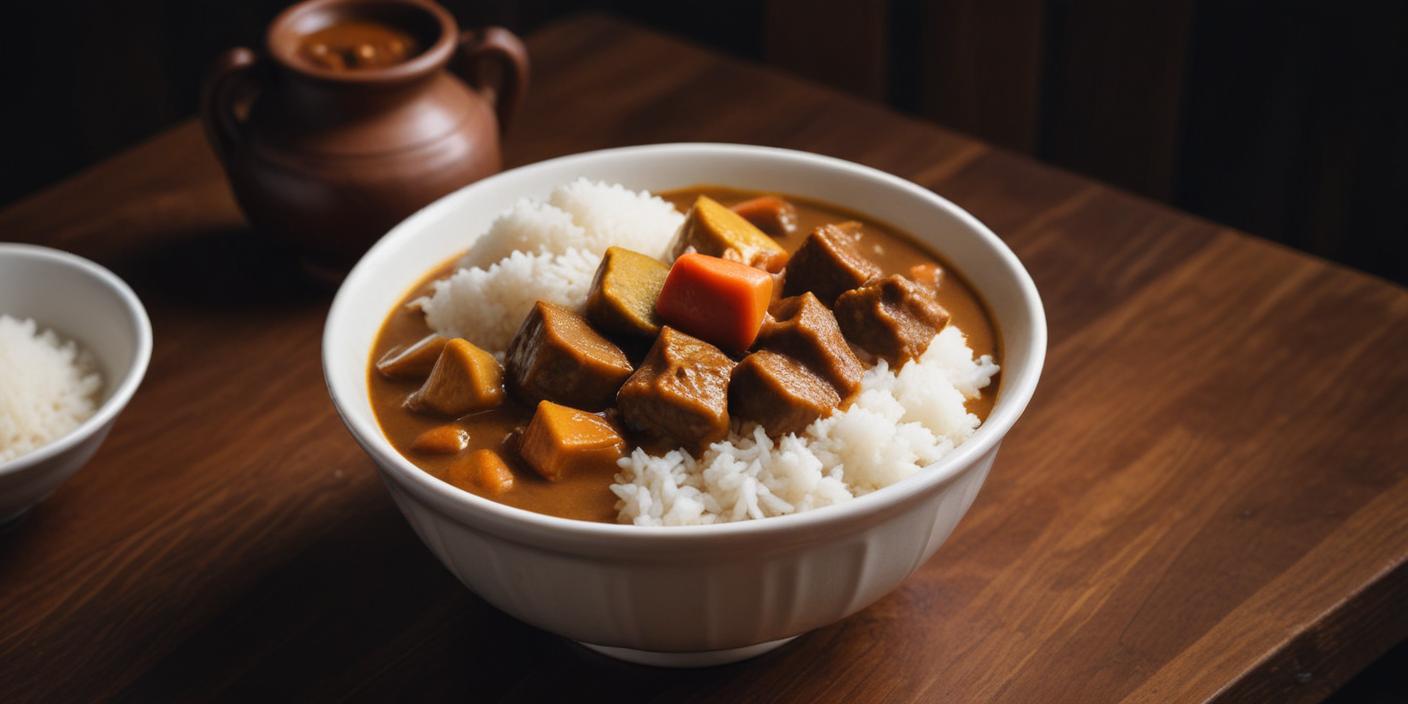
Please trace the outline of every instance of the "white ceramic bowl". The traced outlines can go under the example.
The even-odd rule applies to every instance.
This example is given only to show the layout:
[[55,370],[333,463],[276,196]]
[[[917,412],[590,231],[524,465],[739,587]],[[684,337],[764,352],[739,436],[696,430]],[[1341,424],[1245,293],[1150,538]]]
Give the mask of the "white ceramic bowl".
[[[92,457],[142,380],[151,355],[152,331],[145,309],[130,288],[112,272],[84,258],[58,250],[38,246],[0,243],[0,314],[34,319],[41,328],[53,329],[64,338],[73,340],[92,354],[103,376],[102,400],[95,414],[70,433],[28,454],[0,464],[0,524],[13,520],[51,493]],[[22,370],[4,370],[0,373],[22,373]]]
[[[729,662],[762,653],[798,635],[846,617],[882,597],[931,556],[969,508],[989,470],[1001,441],[1023,410],[1036,386],[1046,347],[1045,315],[1032,280],[1011,251],[979,221],[932,192],[886,173],[841,160],[794,151],[726,144],[666,144],[583,153],[515,169],[470,185],[435,202],[393,229],[363,257],[341,286],[328,317],[323,341],[324,371],[332,399],[353,436],[374,459],[391,494],[421,539],[464,584],[490,603],[521,620],[619,658],[656,665],[695,666]],[[368,400],[367,373],[374,336],[390,309],[428,270],[467,247],[471,235],[486,230],[494,215],[521,196],[537,196],[580,176],[652,190],[703,183],[785,192],[843,205],[897,226],[937,250],[969,279],[989,305],[1003,338],[1002,381],[997,403],[981,429],[941,463],[910,479],[839,506],[794,515],[712,526],[649,528],[565,520],[516,509],[467,493],[426,474],[399,455],[380,432]]]

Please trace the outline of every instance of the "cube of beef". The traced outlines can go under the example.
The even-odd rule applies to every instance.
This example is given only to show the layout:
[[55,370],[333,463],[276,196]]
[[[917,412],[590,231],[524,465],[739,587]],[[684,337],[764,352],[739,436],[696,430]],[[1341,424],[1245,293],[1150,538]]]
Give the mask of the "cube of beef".
[[631,373],[633,367],[621,349],[598,333],[580,315],[556,305],[538,301],[509,344],[506,363],[511,392],[528,404],[546,400],[581,409],[599,410],[609,406],[621,385]]
[[755,347],[788,355],[804,364],[814,373],[828,382],[842,399],[849,397],[859,386],[863,370],[861,363],[843,337],[834,314],[811,291],[775,302],[759,333]]
[[716,347],[666,325],[643,362],[621,388],[617,396],[618,409],[623,420],[629,427],[672,440],[693,450],[726,436],[729,425],[727,388],[734,362]]
[[882,274],[880,267],[859,252],[859,231],[832,224],[817,227],[793,255],[786,266],[783,295],[789,297],[811,292],[824,304],[830,305],[844,292]]
[[738,417],[757,422],[773,437],[790,433],[799,433],[814,421],[828,414],[837,407],[841,399],[832,385],[801,362],[789,356],[768,350],[762,350],[748,355],[734,368],[729,387],[730,409]]
[[949,313],[938,303],[934,289],[898,275],[891,275],[846,292],[837,299],[834,311],[841,329],[849,341],[897,366],[922,355],[934,337],[949,321]]

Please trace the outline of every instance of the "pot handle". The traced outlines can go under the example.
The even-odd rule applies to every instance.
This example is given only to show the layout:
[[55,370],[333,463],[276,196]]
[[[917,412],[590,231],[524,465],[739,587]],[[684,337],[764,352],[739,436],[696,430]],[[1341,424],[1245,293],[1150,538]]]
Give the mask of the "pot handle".
[[245,141],[244,123],[235,112],[237,101],[246,93],[241,88],[253,83],[253,77],[261,62],[256,53],[244,47],[237,47],[224,52],[203,80],[200,102],[200,116],[205,129],[207,139],[221,161],[227,163]]
[[[522,102],[529,83],[529,60],[527,50],[519,38],[507,29],[497,26],[465,31],[460,35],[457,58],[450,66],[458,76],[478,92],[494,107],[501,132],[505,130]],[[499,69],[491,72],[490,67]]]

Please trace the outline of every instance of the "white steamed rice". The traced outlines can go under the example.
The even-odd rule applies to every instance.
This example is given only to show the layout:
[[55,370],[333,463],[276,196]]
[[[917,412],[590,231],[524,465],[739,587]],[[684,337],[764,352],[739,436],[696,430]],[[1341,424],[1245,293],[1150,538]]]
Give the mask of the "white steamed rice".
[[[975,432],[980,420],[963,405],[988,385],[999,368],[988,355],[975,359],[961,330],[951,325],[937,335],[925,354],[894,372],[883,360],[865,373],[859,393],[847,408],[815,422],[802,433],[772,440],[757,425],[736,423],[729,437],[710,446],[698,459],[679,449],[654,457],[639,449],[623,460],[611,490],[620,498],[618,521],[640,525],[705,524],[783,515],[840,503],[902,480],[936,463]],[[458,262],[456,272],[432,285],[432,294],[416,301],[432,329],[447,336],[463,337],[492,352],[502,353],[534,302],[542,299],[580,311],[604,250],[616,245],[662,258],[683,216],[667,202],[648,193],[580,179],[554,190],[545,201],[520,200],[499,216]]]
[[500,215],[457,263],[457,270],[450,276],[433,284],[432,294],[413,302],[424,310],[431,328],[445,335],[464,338],[489,351],[501,354],[536,300],[543,300],[579,310],[602,255],[609,246],[620,246],[661,259],[683,217],[670,203],[647,192],[635,192],[618,185],[580,179],[552,190],[546,201],[521,199]]
[[980,420],[965,409],[964,402],[988,384],[998,368],[988,355],[974,361],[961,330],[951,325],[937,335],[924,355],[893,373],[883,359],[864,374],[859,393],[850,406],[812,424],[800,436],[789,434],[773,442],[759,426],[736,427],[727,439],[711,445],[699,459],[678,450],[654,457],[639,449],[621,461],[621,471],[611,489],[621,500],[619,519],[639,525],[693,525],[783,515],[839,503],[902,480],[939,461],[976,430]]
[[0,315],[0,464],[29,453],[70,432],[96,412],[96,397],[103,384],[87,354],[80,351],[74,342],[61,340],[52,330],[39,331],[33,320]]

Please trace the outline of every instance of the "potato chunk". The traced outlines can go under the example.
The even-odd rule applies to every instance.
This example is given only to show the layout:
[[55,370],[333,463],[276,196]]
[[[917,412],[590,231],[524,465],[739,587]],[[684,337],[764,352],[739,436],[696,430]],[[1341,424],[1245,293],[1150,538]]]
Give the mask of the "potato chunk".
[[399,346],[387,351],[376,363],[376,369],[385,376],[392,378],[423,378],[429,374],[449,339],[437,334],[431,334],[409,345]]
[[546,400],[588,410],[599,410],[609,406],[621,385],[632,372],[632,366],[621,349],[594,330],[584,318],[563,307],[539,301],[524,321],[507,349],[507,368],[511,392],[530,403]]
[[789,297],[811,291],[823,304],[832,305],[841,294],[881,275],[881,268],[859,252],[859,230],[848,228],[849,222],[838,225],[832,224],[820,226],[812,232],[794,254],[786,269],[783,295]]
[[520,452],[525,462],[547,480],[556,482],[575,470],[605,469],[614,468],[616,462],[625,454],[626,443],[609,421],[599,415],[543,400],[538,406],[521,439]]
[[796,208],[790,203],[774,194],[755,198],[735,204],[730,208],[764,232],[774,237],[785,236],[795,231],[798,225]]
[[807,366],[811,371],[827,381],[841,398],[847,398],[858,389],[864,369],[843,336],[833,313],[810,291],[801,295],[783,299],[773,304],[758,336],[756,347],[786,354]]
[[502,495],[513,488],[514,478],[511,470],[501,457],[491,449],[479,449],[455,461],[448,469],[447,480],[453,485],[464,490],[492,498]]
[[936,334],[944,328],[949,319],[949,313],[938,303],[934,289],[899,275],[891,275],[874,281],[841,295],[836,301],[835,313],[841,329],[847,338],[862,348],[885,359],[892,365],[898,366],[924,353]]
[[469,432],[461,426],[451,424],[434,427],[425,431],[415,438],[410,446],[412,451],[427,454],[455,454],[463,450],[467,447],[469,439]]
[[641,366],[623,385],[617,397],[618,410],[627,425],[693,448],[721,439],[727,434],[729,422],[727,389],[734,362],[720,350],[707,342],[665,326]]
[[749,354],[733,370],[729,389],[730,411],[738,417],[758,422],[773,437],[802,431],[815,420],[828,414],[839,405],[840,397],[830,384],[799,361],[789,356],[766,350]]
[[789,258],[786,250],[745,218],[707,196],[699,196],[687,214],[685,221],[677,232],[671,250],[672,258],[679,256],[692,248],[699,253],[736,261],[771,272],[780,271]]
[[619,247],[610,247],[606,251],[592,283],[586,306],[587,318],[600,329],[608,333],[649,337],[658,334],[661,324],[655,310],[656,304],[670,268],[652,257]]
[[447,342],[424,384],[407,398],[406,404],[410,409],[454,417],[461,416],[474,411],[485,410],[500,405],[505,398],[501,367],[492,355],[463,339],[452,339]]

